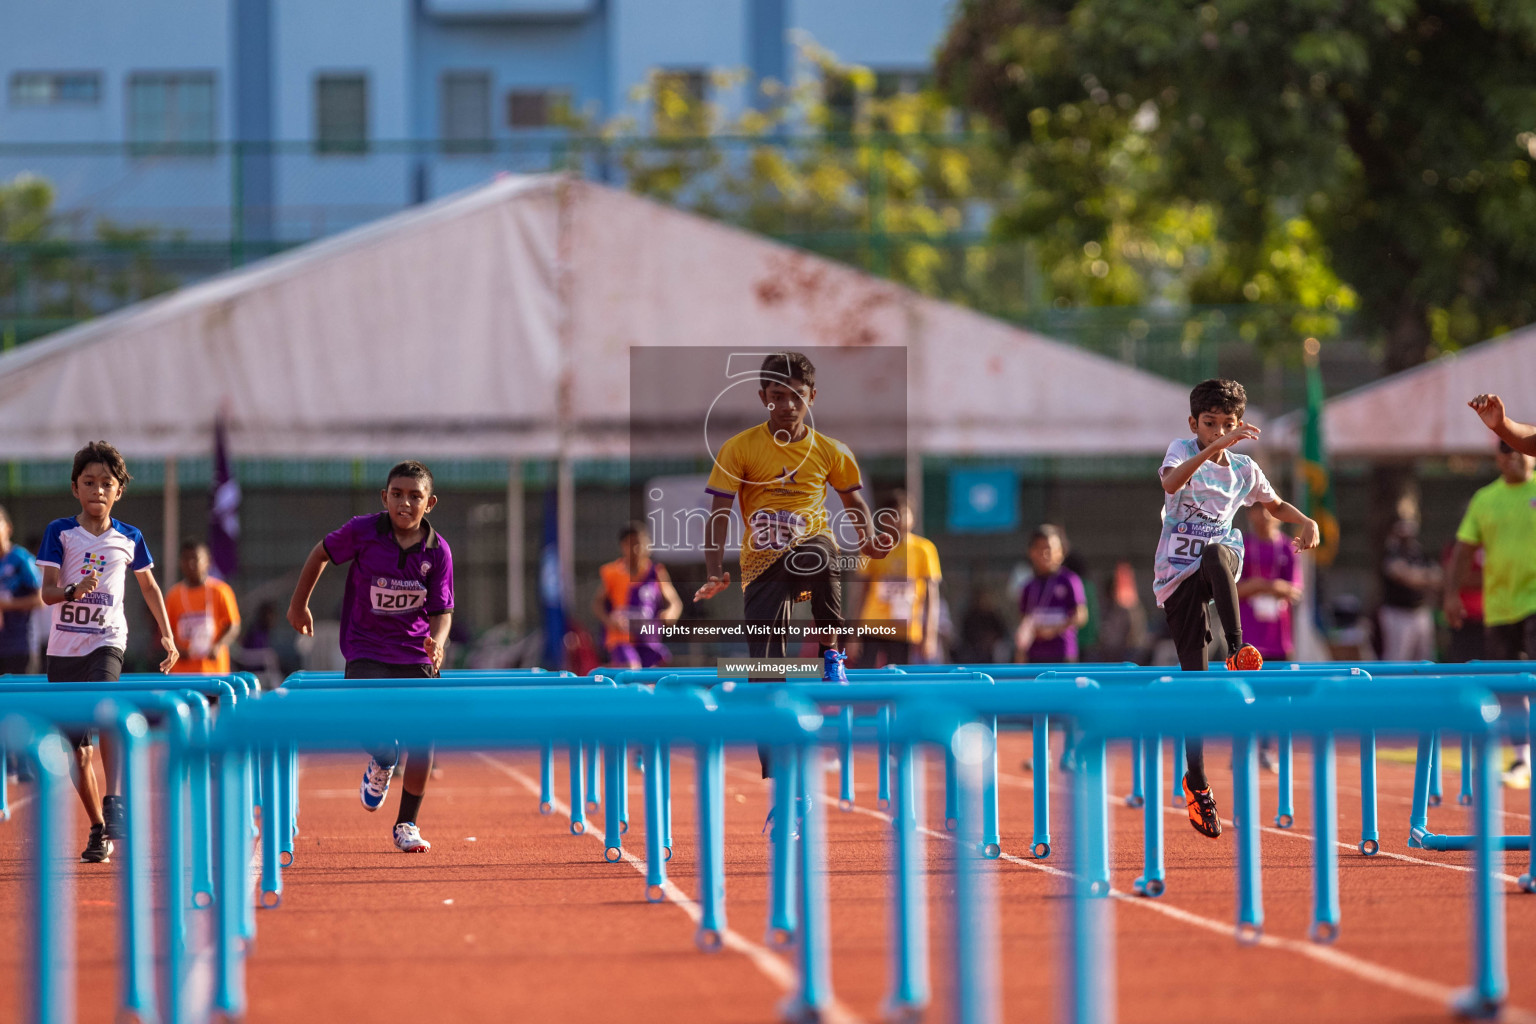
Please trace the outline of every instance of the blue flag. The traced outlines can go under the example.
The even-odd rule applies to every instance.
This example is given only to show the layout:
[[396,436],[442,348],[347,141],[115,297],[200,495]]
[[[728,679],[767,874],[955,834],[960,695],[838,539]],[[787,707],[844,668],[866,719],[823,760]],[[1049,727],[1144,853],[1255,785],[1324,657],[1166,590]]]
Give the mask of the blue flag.
[[555,489],[546,493],[543,538],[540,555],[539,590],[543,609],[544,645],[543,666],[548,669],[557,670],[565,668],[565,650],[566,616],[563,604],[559,552],[558,508]]
[[[221,414],[215,425],[214,465],[209,498],[208,545],[215,575],[224,580],[232,580],[239,570],[239,554],[238,543],[240,531],[239,509],[241,502],[241,490],[233,475],[228,454],[226,421]],[[168,546],[176,542],[176,538],[167,538]]]

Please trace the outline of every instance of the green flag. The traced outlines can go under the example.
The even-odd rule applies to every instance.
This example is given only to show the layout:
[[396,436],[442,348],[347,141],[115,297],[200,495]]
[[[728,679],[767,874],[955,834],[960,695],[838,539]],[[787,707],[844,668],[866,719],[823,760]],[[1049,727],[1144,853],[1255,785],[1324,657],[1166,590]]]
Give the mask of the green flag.
[[1331,565],[1338,550],[1339,529],[1323,437],[1324,388],[1318,361],[1319,343],[1309,337],[1304,346],[1304,359],[1306,378],[1306,414],[1298,470],[1301,491],[1300,509],[1319,524],[1320,545],[1315,554],[1317,565]]

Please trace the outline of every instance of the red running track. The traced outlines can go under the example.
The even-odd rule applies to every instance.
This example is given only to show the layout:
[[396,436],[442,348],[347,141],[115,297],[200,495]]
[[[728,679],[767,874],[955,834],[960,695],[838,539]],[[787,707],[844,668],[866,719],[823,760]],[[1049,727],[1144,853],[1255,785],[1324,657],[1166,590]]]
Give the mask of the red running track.
[[[603,862],[599,815],[586,836],[569,836],[564,817],[537,814],[537,758],[522,753],[448,754],[425,802],[421,826],[435,847],[425,856],[402,856],[389,844],[393,800],[378,814],[364,813],[354,796],[364,757],[306,757],[301,772],[301,829],[281,908],[258,913],[258,939],[249,961],[249,1022],[300,1024],[382,1017],[430,1021],[625,1019],[633,1024],[771,1021],[794,976],[788,960],[765,949],[767,842],[759,833],[769,798],[750,752],[732,754],[727,777],[727,880],[730,946],[718,955],[699,954],[693,947],[694,848],[692,758],[676,755],[672,900],[648,905],[636,864]],[[1131,783],[1127,750],[1114,750],[1113,874],[1120,1021],[1444,1021],[1446,998],[1468,978],[1468,854],[1432,854],[1405,848],[1410,766],[1384,757],[1380,764],[1381,856],[1359,857],[1358,758],[1349,746],[1339,756],[1342,936],[1332,947],[1307,941],[1311,904],[1310,756],[1298,749],[1295,828],[1262,833],[1266,936],[1258,947],[1240,947],[1232,937],[1235,890],[1232,839],[1208,840],[1187,827],[1181,810],[1166,813],[1168,893],[1155,901],[1127,895],[1141,868],[1141,813],[1118,802]],[[1019,766],[1031,749],[1028,735],[1008,734],[1001,745],[1004,858],[996,864],[1005,1020],[1034,1021],[1055,1016],[1066,905],[1061,867],[1069,860],[1066,823],[1058,813],[1049,862],[1029,857],[1033,778]],[[829,801],[835,1020],[880,1020],[888,980],[888,823],[874,808],[874,758],[862,751],[856,762],[859,807],[843,814]],[[93,1023],[115,1019],[116,866],[77,865],[79,924],[79,1020]],[[17,819],[0,827],[0,1020],[19,1019],[28,787],[16,787]],[[1508,854],[1506,863],[1511,1005],[1505,1020],[1536,1022],[1536,900],[1509,884],[1525,869],[1525,854]],[[948,838],[930,830],[934,1022],[949,1019]],[[643,855],[643,804],[638,778],[632,775],[630,851]],[[1436,831],[1468,831],[1465,809],[1450,805],[1431,812]],[[1525,794],[1506,793],[1506,831],[1527,830]],[[943,800],[940,774],[929,764],[928,818],[936,830]],[[1275,814],[1274,776],[1265,775],[1261,821]],[[1213,772],[1223,812],[1231,807],[1228,773]],[[1208,763],[1225,764],[1225,747],[1212,744]],[[565,789],[564,758],[557,758],[557,793]]]

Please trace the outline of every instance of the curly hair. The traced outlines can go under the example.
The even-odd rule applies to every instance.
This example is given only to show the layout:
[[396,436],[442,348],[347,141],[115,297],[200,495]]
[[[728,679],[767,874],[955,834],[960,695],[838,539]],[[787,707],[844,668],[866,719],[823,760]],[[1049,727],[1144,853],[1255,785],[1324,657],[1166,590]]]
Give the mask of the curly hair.
[[1243,385],[1234,380],[1214,378],[1200,382],[1190,393],[1190,416],[1197,418],[1204,412],[1222,412],[1241,418],[1246,410],[1247,395]]
[[767,390],[774,383],[786,384],[803,383],[806,387],[815,389],[815,367],[807,356],[801,352],[784,351],[770,354],[765,359],[760,370],[760,385],[763,390]]

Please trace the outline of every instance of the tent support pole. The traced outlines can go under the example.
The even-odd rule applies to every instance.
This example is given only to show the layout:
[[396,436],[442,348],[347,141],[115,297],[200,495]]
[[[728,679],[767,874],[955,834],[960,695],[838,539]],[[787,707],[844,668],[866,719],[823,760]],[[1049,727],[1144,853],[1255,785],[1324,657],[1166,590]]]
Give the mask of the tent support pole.
[[523,468],[521,460],[513,458],[509,464],[506,523],[508,564],[507,574],[508,619],[514,634],[520,633],[526,620],[524,514]]
[[164,585],[167,590],[176,583],[179,566],[180,523],[178,466],[176,457],[167,457],[164,468],[162,564]]
[[562,596],[569,613],[574,611],[575,580],[574,574],[575,520],[575,492],[573,459],[562,451],[557,468],[557,496],[558,558]]

